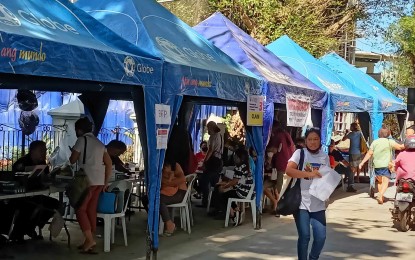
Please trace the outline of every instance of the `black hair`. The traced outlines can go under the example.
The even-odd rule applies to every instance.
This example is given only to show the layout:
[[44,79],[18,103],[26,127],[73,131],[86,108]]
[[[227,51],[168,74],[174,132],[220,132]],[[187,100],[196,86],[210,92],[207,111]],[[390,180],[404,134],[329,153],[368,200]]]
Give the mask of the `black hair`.
[[405,129],[407,130],[411,129],[415,131],[415,125],[411,125],[413,126],[409,126],[408,128]]
[[46,143],[45,142],[40,140],[35,140],[37,141],[32,141],[29,146],[29,154],[30,154],[36,149],[43,146],[46,147]]
[[127,150],[127,147],[125,143],[121,141],[117,140],[113,140],[109,142],[106,146],[107,147],[112,147],[116,149],[119,149],[125,151]]
[[207,141],[203,141],[201,142],[199,147],[200,147],[204,144],[208,145],[207,144]]
[[176,170],[176,164],[177,162],[175,158],[171,154],[167,154],[166,152],[166,156],[164,160],[164,166],[170,166],[171,170],[174,171]]
[[319,128],[309,128],[311,129],[307,129],[305,133],[305,138],[306,138],[310,135],[308,134],[314,133],[318,135],[321,140],[321,132]]
[[75,123],[75,129],[80,130],[85,134],[86,133],[92,132],[93,126],[92,122],[86,117],[85,117],[78,119]]
[[241,163],[246,165],[249,166],[249,156],[248,151],[244,148],[246,147],[242,146],[240,147],[235,151],[235,155],[241,160]]

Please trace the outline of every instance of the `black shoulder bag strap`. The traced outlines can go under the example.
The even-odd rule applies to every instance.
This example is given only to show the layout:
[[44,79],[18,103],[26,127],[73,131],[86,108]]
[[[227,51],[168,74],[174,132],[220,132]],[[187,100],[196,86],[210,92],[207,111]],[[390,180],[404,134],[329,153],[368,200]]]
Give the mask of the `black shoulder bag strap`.
[[[304,149],[303,147],[300,151],[300,158],[299,163],[297,167],[298,170],[302,171],[303,169],[304,162],[305,158],[305,154]],[[297,180],[295,184],[296,185],[300,185],[300,180],[302,179],[298,178],[297,179]],[[294,178],[293,177],[291,181],[293,181]],[[290,183],[290,187],[292,184],[293,183]]]
[[88,137],[84,136],[85,143],[84,147],[83,156],[83,165],[85,165],[86,158],[86,154],[87,142],[87,138]]

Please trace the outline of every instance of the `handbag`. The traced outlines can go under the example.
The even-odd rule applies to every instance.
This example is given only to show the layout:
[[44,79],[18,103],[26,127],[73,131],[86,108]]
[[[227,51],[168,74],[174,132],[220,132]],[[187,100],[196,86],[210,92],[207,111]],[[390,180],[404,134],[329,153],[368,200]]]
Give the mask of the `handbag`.
[[[75,209],[77,209],[81,206],[89,191],[89,180],[84,170],[85,169],[80,168],[79,170],[75,172],[74,177],[65,188],[67,197],[68,197],[70,205]],[[83,157],[83,164],[85,164],[86,156],[87,139],[85,136],[85,143]]]
[[105,191],[101,192],[98,201],[97,212],[100,213],[108,214],[112,214],[116,213],[117,209],[118,199],[118,194],[114,192],[103,192]]
[[[285,216],[293,214],[297,212],[299,208],[301,201],[301,190],[300,183],[301,183],[300,179],[292,178],[291,179],[285,191],[281,196],[277,204],[276,213]],[[300,160],[297,169],[302,170],[304,162],[305,154],[304,150],[301,148],[300,155]]]

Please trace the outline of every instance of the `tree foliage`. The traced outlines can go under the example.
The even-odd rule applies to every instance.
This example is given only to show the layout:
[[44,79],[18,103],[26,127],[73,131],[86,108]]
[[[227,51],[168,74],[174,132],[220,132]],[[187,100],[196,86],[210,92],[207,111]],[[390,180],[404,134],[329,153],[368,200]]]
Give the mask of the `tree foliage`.
[[386,38],[396,47],[397,51],[398,57],[396,65],[395,65],[399,74],[400,84],[403,86],[415,86],[415,80],[414,76],[415,72],[415,18],[414,14],[402,17],[398,22],[390,26]]
[[216,11],[220,11],[241,28],[261,43],[265,45],[286,34],[315,56],[319,56],[330,50],[338,50],[341,44],[355,38],[357,26],[364,33],[366,37],[383,35],[382,20],[401,16],[404,12],[406,6],[415,0],[395,0],[391,1],[385,0],[180,0],[166,5],[170,10],[192,26],[198,23]]

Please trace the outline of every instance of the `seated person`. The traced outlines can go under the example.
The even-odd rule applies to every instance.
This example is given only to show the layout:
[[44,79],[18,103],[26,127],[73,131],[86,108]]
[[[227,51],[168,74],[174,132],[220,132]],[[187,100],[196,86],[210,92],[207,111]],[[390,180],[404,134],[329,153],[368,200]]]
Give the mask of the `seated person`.
[[[233,179],[231,180],[218,182],[215,190],[215,194],[214,205],[217,211],[216,213],[219,213],[218,218],[223,219],[225,214],[228,201],[229,198],[240,198],[245,199],[254,183],[252,173],[250,172],[249,161],[249,156],[248,152],[245,147],[241,147],[235,151],[234,158],[235,166]],[[238,210],[237,205],[233,203],[231,211],[231,217],[233,217],[233,212]]]
[[297,138],[295,141],[295,145],[296,149],[301,149],[306,147],[305,144],[305,139],[303,138]]
[[195,189],[197,193],[196,192],[193,196],[198,199],[202,198],[201,197],[201,192],[199,180],[200,175],[203,174],[203,165],[205,157],[208,150],[208,146],[206,141],[202,141],[200,144],[200,152],[199,152],[195,154],[195,158],[197,162],[197,166],[198,166],[196,171],[198,178],[194,183],[194,189]]
[[125,165],[121,160],[119,157],[120,156],[126,152],[127,148],[126,144],[124,142],[117,140],[112,140],[106,145],[107,153],[109,154],[116,171],[121,172],[128,174],[131,174],[131,171],[125,167]]
[[[59,200],[43,195],[37,195],[39,196],[28,197],[17,199],[11,202],[19,212],[15,221],[15,225],[11,236],[13,240],[23,240],[24,235],[28,235],[32,238],[41,238],[41,234],[38,235],[35,230],[38,226],[41,230],[54,214],[54,210],[59,210]],[[22,172],[27,167],[39,165],[46,165],[46,151],[47,153],[46,143],[42,141],[33,141],[29,146],[29,153],[19,159],[13,164],[12,168],[14,172]]]
[[171,218],[168,210],[167,205],[174,204],[182,202],[187,190],[186,179],[183,171],[180,165],[176,163],[174,159],[167,156],[164,161],[162,173],[161,187],[160,194],[160,214],[162,219],[165,224],[164,236],[170,236],[174,233],[175,229],[175,224]]
[[331,140],[331,143],[329,149],[329,156],[331,159],[331,165],[334,170],[338,173],[340,174],[344,174],[347,178],[348,183],[347,192],[356,192],[356,188],[355,190],[353,186],[354,184],[354,175],[351,168],[350,169],[349,163],[345,160],[340,152],[335,148],[335,144],[334,140]]
[[15,162],[12,166],[12,171],[15,172],[24,172],[26,167],[40,165],[46,165],[46,154],[47,152],[46,143],[38,140],[39,141],[34,141],[30,143],[29,148],[29,153],[23,156]]

